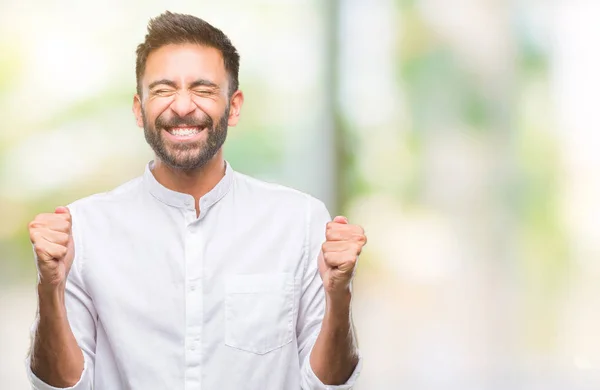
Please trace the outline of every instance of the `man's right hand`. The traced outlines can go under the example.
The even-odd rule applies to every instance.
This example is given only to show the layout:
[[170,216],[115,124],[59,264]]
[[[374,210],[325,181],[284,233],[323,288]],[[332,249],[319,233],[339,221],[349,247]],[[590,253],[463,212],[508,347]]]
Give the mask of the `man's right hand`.
[[34,375],[48,385],[60,388],[66,388],[74,386],[80,379],[84,370],[84,357],[68,321],[65,300],[66,281],[74,259],[74,244],[72,236],[72,221],[69,209],[65,207],[57,207],[54,213],[39,214],[29,225],[30,238],[34,248],[39,277],[38,290],[38,314],[39,320],[34,338],[30,367]]
[[29,229],[30,239],[33,245],[39,274],[39,282],[42,287],[51,289],[58,288],[64,289],[65,283],[74,258],[74,244],[72,236],[72,221],[69,209],[65,207],[57,207],[54,213],[46,213],[37,215],[33,221],[29,223]]

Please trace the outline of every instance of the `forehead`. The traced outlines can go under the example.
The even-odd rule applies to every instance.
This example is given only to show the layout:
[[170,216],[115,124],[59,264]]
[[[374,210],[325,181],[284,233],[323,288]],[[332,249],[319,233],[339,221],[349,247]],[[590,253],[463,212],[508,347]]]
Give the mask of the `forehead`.
[[145,70],[143,78],[143,84],[147,85],[151,82],[158,79],[166,79],[174,81],[188,83],[200,79],[206,79],[222,86],[227,81],[226,72],[223,58],[219,50],[211,47],[191,43],[189,44],[171,44],[163,46],[151,52],[147,58]]

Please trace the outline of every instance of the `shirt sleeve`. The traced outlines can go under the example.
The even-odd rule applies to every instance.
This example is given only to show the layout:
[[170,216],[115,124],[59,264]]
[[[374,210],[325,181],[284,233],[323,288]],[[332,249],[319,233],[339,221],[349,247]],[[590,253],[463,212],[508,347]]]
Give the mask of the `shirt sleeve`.
[[[71,212],[73,223],[72,229],[75,246],[75,258],[67,278],[65,294],[65,304],[67,312],[68,321],[84,357],[84,369],[77,385],[60,390],[91,390],[93,386],[96,339],[96,327],[97,315],[92,300],[85,287],[82,272],[84,255],[81,236],[77,224],[81,222],[76,215],[75,208],[71,204],[69,208]],[[31,356],[28,355],[25,361],[27,375],[33,390],[57,390],[58,388],[48,385],[41,380],[32,372],[30,364]],[[33,341],[39,321],[39,313],[31,329]]]
[[309,204],[306,223],[307,232],[305,246],[305,272],[302,280],[300,301],[297,326],[297,336],[299,352],[299,359],[301,366],[301,389],[306,390],[340,390],[351,389],[360,373],[362,365],[362,359],[359,353],[359,361],[353,373],[347,382],[341,385],[324,385],[315,374],[310,364],[310,354],[320,331],[325,309],[325,295],[322,281],[318,269],[318,256],[325,238],[326,224],[332,219],[324,203],[313,198],[309,198]]

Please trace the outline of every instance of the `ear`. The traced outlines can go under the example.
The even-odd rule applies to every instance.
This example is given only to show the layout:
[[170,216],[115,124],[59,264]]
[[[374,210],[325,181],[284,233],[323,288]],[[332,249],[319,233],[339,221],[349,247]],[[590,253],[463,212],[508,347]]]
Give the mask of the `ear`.
[[142,105],[141,98],[137,93],[133,98],[133,103],[132,110],[134,114],[138,127],[143,128],[143,120]]
[[228,126],[234,126],[238,123],[241,110],[244,100],[244,96],[242,90],[237,90],[232,96],[230,100],[230,109],[228,121]]

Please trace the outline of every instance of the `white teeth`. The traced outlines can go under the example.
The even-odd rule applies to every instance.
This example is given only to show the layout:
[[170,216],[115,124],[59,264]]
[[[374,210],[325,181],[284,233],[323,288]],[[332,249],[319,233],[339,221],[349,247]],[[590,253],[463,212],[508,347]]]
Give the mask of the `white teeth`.
[[170,133],[176,136],[191,136],[196,134],[200,131],[196,128],[173,128],[169,130]]

